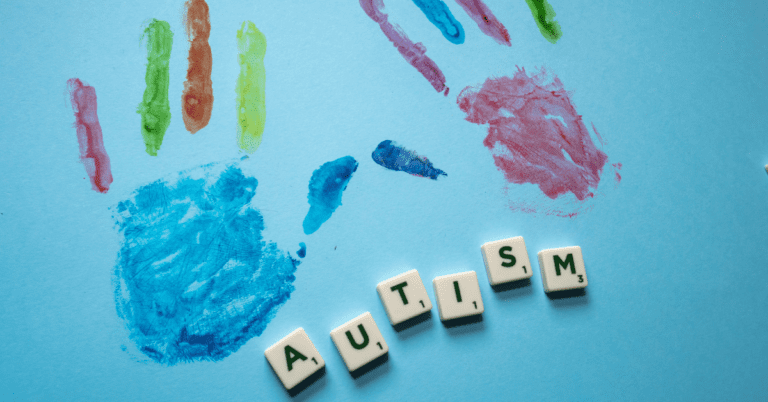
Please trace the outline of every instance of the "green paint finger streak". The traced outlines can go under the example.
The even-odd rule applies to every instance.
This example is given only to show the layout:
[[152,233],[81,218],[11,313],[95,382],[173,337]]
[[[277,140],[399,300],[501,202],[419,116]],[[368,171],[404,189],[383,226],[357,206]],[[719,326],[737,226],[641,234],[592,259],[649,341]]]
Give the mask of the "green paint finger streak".
[[146,147],[146,151],[149,155],[156,156],[161,145],[166,131],[170,123],[171,118],[168,94],[169,88],[169,61],[172,48],[173,34],[167,21],[153,19],[144,31],[142,39],[146,39],[147,51],[146,89],[143,96],[143,100],[139,105],[137,111],[142,117],[141,130]]
[[547,0],[526,0],[542,35],[550,42],[554,44],[559,40],[562,35],[561,27],[558,22],[554,21],[555,14],[554,10]]
[[258,30],[253,22],[245,21],[237,32],[237,37],[239,53],[238,59],[240,66],[240,73],[236,84],[238,129],[238,145],[240,149],[248,153],[254,152],[260,145],[265,125],[266,114],[265,97],[265,76],[264,59],[267,45],[265,36]]

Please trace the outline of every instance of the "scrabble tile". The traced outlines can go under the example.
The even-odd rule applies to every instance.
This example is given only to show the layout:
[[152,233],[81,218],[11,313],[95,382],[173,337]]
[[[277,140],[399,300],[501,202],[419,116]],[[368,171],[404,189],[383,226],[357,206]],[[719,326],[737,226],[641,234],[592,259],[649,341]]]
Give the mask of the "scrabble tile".
[[588,284],[586,272],[581,250],[579,246],[567,247],[543,250],[538,253],[538,258],[545,292],[554,292],[558,291],[585,288]]
[[367,364],[388,353],[388,346],[378,328],[373,318],[369,312],[367,312],[330,331],[331,337],[339,352],[349,371],[353,372]]
[[530,278],[533,272],[532,271],[529,258],[523,237],[518,236],[512,238],[485,243],[481,246],[481,250],[489,282],[493,286]]
[[290,390],[300,383],[325,366],[325,362],[303,329],[299,328],[294,331],[270,347],[265,352],[265,356],[286,389]]
[[437,277],[433,281],[440,319],[444,321],[476,315],[483,314],[484,308],[476,273],[473,271],[469,271],[460,273]]
[[414,269],[384,281],[377,285],[377,291],[390,321],[393,326],[420,315],[432,309],[432,305],[426,290],[420,277],[417,270]]

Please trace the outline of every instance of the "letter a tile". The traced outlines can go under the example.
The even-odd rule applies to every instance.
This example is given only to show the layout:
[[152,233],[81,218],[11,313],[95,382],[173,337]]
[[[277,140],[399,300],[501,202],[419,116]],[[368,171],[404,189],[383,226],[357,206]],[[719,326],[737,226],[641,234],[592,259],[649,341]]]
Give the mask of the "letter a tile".
[[303,328],[298,328],[290,334],[268,348],[265,352],[265,356],[268,361],[284,386],[289,391],[324,367],[325,363],[317,350],[307,335]]

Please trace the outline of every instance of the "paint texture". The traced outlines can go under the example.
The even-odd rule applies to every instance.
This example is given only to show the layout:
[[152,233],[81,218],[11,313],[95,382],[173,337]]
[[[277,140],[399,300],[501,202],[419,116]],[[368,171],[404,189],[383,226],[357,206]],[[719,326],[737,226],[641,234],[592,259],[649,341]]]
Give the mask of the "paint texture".
[[146,148],[146,152],[155,157],[162,144],[163,139],[171,119],[168,95],[169,87],[169,61],[172,49],[173,35],[168,22],[153,19],[145,29],[143,37],[146,41],[147,49],[147,67],[145,79],[146,87],[143,97],[143,101],[139,104],[137,112],[142,116],[141,129]]
[[101,127],[97,115],[97,97],[94,87],[86,85],[80,80],[75,77],[67,81],[71,104],[75,115],[75,124],[80,153],[80,158],[90,179],[92,189],[106,194],[113,180],[111,172],[110,160],[104,146]]
[[309,189],[308,200],[310,208],[303,222],[303,229],[305,234],[311,234],[318,230],[323,223],[327,221],[341,204],[342,194],[351,178],[353,173],[357,170],[358,162],[350,156],[346,156],[324,164],[313,173],[309,183]]
[[554,44],[559,40],[562,35],[561,27],[558,22],[553,20],[556,14],[552,6],[548,2],[547,0],[526,0],[526,1],[530,8],[534,19],[542,35],[550,42]]
[[465,37],[464,31],[462,26],[454,17],[445,3],[440,0],[412,0],[421,10],[432,24],[436,26],[447,40],[455,44],[460,44],[464,43]]
[[419,71],[430,83],[436,91],[443,92],[447,96],[449,89],[446,85],[446,78],[435,62],[425,54],[427,49],[422,43],[413,43],[399,26],[388,21],[388,15],[385,13],[383,0],[359,0],[361,6],[367,15],[380,26],[380,28],[385,35],[395,46],[405,60]]
[[288,300],[292,291],[297,261],[261,236],[265,226],[261,213],[251,205],[258,183],[255,178],[245,176],[237,164],[211,164],[180,173],[166,180],[160,180],[139,188],[113,209],[117,227],[123,238],[114,274],[115,298],[118,315],[125,320],[131,338],[141,352],[155,361],[167,365],[183,362],[221,360],[237,350],[250,339],[261,334],[280,306]]
[[237,41],[239,53],[238,60],[240,67],[240,72],[236,86],[236,101],[238,125],[238,145],[241,150],[250,153],[254,152],[261,144],[266,118],[265,91],[265,77],[264,59],[267,45],[265,36],[259,31],[253,22],[245,21],[237,32]]
[[496,165],[503,173],[508,182],[517,184],[530,183],[537,185],[544,194],[551,199],[570,192],[580,201],[594,196],[592,189],[597,188],[607,157],[605,153],[596,148],[582,119],[575,109],[568,94],[559,79],[545,70],[531,76],[520,68],[513,77],[488,78],[482,85],[465,88],[459,95],[457,101],[459,106],[467,115],[467,120],[477,124],[489,124],[488,134],[483,143],[491,151]]
[[213,104],[213,94],[211,77],[212,67],[212,55],[208,40],[210,33],[209,8],[204,0],[188,0],[185,4],[185,10],[184,25],[190,44],[187,75],[182,94],[182,116],[186,129],[193,134],[206,126],[210,120]]
[[301,258],[305,258],[306,254],[306,244],[303,242],[300,243],[300,248],[297,252],[298,257]]
[[455,0],[475,22],[483,33],[492,38],[498,43],[507,46],[511,46],[510,37],[508,31],[504,26],[481,0]]
[[402,171],[420,177],[426,177],[435,180],[441,175],[448,176],[444,171],[435,168],[427,158],[405,148],[390,140],[385,140],[380,143],[372,154],[372,159],[378,164],[388,169],[396,171]]
[[610,165],[614,168],[615,174],[615,178],[616,184],[619,184],[621,182],[622,178],[621,173],[620,175],[619,170],[623,167],[622,163],[614,163]]

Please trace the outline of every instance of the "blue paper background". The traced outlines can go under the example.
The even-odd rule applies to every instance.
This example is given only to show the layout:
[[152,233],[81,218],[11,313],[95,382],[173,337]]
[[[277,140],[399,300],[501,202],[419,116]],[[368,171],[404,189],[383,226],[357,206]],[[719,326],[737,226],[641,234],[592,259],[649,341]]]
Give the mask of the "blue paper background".
[[[0,151],[0,268],[4,278],[0,286],[0,400],[289,400],[263,356],[263,350],[298,326],[303,326],[327,362],[327,376],[295,398],[319,400],[759,400],[768,395],[766,231],[768,227],[768,136],[766,132],[766,6],[765,2],[667,1],[625,2],[551,0],[564,34],[556,46],[542,38],[524,0],[489,0],[485,2],[511,33],[512,48],[500,46],[483,34],[455,2],[446,2],[467,33],[464,45],[448,43],[410,0],[387,1],[390,19],[423,44],[448,77],[449,97],[441,96],[405,62],[356,2],[274,1],[211,3],[214,109],[209,126],[193,136],[184,130],[179,107],[188,50],[182,23],[182,3],[73,1],[65,4],[7,1],[0,4]],[[296,290],[265,331],[224,361],[161,366],[136,353],[115,310],[111,277],[120,242],[109,208],[139,186],[178,171],[206,163],[237,158],[234,85],[238,72],[235,33],[244,19],[252,19],[267,38],[267,120],[263,144],[242,167],[260,181],[254,202],[264,214],[267,238],[295,254],[299,242],[307,242],[307,256],[297,270]],[[512,75],[517,68],[545,66],[560,77],[584,121],[594,123],[607,142],[604,148],[613,162],[623,162],[622,183],[595,201],[593,210],[571,219],[509,211],[503,189],[505,182],[482,143],[487,128],[466,122],[454,99],[461,89],[493,75]],[[439,275],[476,269],[487,309],[482,324],[446,330],[437,318],[399,334],[392,329],[375,292],[375,283],[415,267],[426,282]],[[587,297],[554,301],[546,298],[537,272],[530,287],[495,294],[488,286],[479,251],[482,242],[524,235],[532,261],[540,249],[580,244],[590,276]],[[144,89],[145,50],[139,41],[142,23],[152,17],[169,21],[175,35],[171,64],[171,124],[158,157],[145,154],[135,110]],[[114,182],[106,196],[92,191],[80,159],[65,80],[76,76],[96,88],[105,145],[111,159]],[[348,374],[328,335],[330,330],[365,311],[372,312],[390,346],[390,362],[357,380]],[[301,232],[309,177],[322,163],[349,154],[361,162],[334,216],[310,237]],[[422,153],[449,176],[433,181],[386,170],[372,162],[369,154],[386,138]],[[539,189],[529,185],[514,190],[521,199],[540,196]]]

